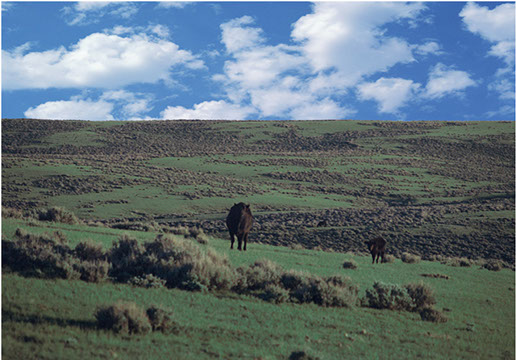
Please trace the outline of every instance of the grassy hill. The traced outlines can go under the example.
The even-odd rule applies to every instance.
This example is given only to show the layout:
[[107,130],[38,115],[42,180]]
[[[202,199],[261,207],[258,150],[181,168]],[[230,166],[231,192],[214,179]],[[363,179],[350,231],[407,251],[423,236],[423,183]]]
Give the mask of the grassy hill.
[[[227,240],[209,238],[208,244],[201,246],[225,255],[233,266],[247,266],[263,258],[282,265],[286,269],[308,272],[320,276],[340,275],[349,277],[358,286],[360,298],[377,282],[392,284],[424,283],[433,289],[436,301],[435,307],[447,317],[445,324],[423,321],[417,312],[372,309],[358,304],[351,307],[325,307],[314,304],[271,303],[253,296],[224,291],[194,292],[163,287],[146,288],[109,281],[95,283],[73,280],[25,277],[5,269],[2,276],[2,357],[8,359],[130,358],[141,359],[158,359],[169,356],[184,359],[232,358],[239,359],[286,359],[294,352],[303,352],[312,358],[331,359],[348,357],[370,359],[411,359],[417,357],[428,359],[471,359],[500,358],[509,359],[514,357],[514,272],[508,269],[495,272],[476,266],[455,266],[427,261],[411,264],[396,260],[391,263],[372,265],[369,257],[338,253],[255,244],[246,252],[230,251]],[[169,333],[154,332],[144,335],[117,334],[107,330],[99,330],[94,315],[98,307],[120,301],[130,301],[144,308],[154,305],[163,306],[172,311],[173,325]],[[104,245],[105,250],[122,234],[133,236],[141,242],[150,241],[157,234],[150,232],[140,232],[8,218],[1,223],[4,240],[13,240],[16,228],[23,228],[33,233],[60,231],[72,247],[87,238]],[[357,269],[343,269],[342,263],[353,260]]]
[[[216,236],[225,236],[224,219],[232,203],[243,201],[250,204],[257,221],[250,241],[276,245],[300,244],[307,248],[320,248],[341,251],[363,251],[363,241],[380,233],[389,241],[391,252],[399,257],[404,250],[421,255],[440,255],[494,258],[514,263],[514,122],[388,122],[366,121],[192,121],[100,122],[3,119],[2,124],[2,206],[23,209],[62,206],[84,219],[113,223],[121,221],[195,225]],[[329,225],[321,228],[316,226],[322,219]]]
[[[513,122],[211,121],[97,122],[2,119],[2,356],[7,359],[106,358],[209,358],[284,359],[304,354],[306,358],[432,358],[514,358],[515,295],[514,291],[515,129]],[[131,335],[100,329],[95,314],[99,307],[120,301],[131,302],[144,309],[156,304],[172,312],[168,331]],[[415,284],[433,293],[435,309],[447,322],[423,321],[420,309],[398,307],[398,311],[374,308],[371,301],[375,283],[400,292],[399,299],[405,301],[407,284]],[[247,252],[230,251],[224,219],[231,204],[242,201],[250,204],[255,220]],[[119,265],[111,250],[128,238],[136,239],[137,258],[154,277],[133,276],[126,279],[112,270]],[[175,274],[169,258],[157,259],[166,252],[142,253],[163,234],[194,252],[183,257],[192,261]],[[388,242],[387,252],[396,258],[389,263],[372,265],[363,242],[380,233]],[[92,248],[100,244],[109,259],[81,262],[75,257],[86,239]],[[226,277],[232,286],[211,286],[203,276]],[[260,276],[270,276],[276,281],[261,289],[251,284]],[[286,276],[300,281],[304,287],[284,288]],[[183,276],[186,270],[188,283],[173,284],[174,276]],[[85,269],[103,275],[92,279],[81,275]],[[186,228],[202,233],[199,244]],[[166,285],[158,275],[164,269],[169,271]],[[358,293],[339,300],[350,289],[358,289]],[[46,209],[62,207],[54,217]],[[337,301],[324,301],[321,294]],[[12,253],[21,261],[12,263]]]

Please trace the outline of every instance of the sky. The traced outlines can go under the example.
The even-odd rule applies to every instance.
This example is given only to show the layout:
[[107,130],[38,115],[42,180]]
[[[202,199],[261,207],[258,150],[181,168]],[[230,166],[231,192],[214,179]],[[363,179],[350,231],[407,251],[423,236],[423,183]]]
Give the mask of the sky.
[[149,2],[87,2],[2,2],[2,118],[76,119],[81,120],[221,119],[232,120],[300,120],[323,119],[391,120],[515,120],[515,2]]

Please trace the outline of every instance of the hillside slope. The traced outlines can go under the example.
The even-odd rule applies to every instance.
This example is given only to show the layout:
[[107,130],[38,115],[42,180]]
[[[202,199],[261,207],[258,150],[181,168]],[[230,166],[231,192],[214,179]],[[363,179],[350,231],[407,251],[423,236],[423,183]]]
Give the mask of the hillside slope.
[[243,122],[205,121],[100,122],[3,119],[2,124],[2,206],[24,210],[60,206],[72,211],[85,220],[96,220],[108,224],[156,222],[160,225],[195,225],[216,236],[225,236],[224,218],[230,206],[239,201],[250,203],[257,221],[249,241],[278,245],[299,244],[304,247],[364,252],[363,241],[379,233],[389,241],[389,251],[397,256],[406,251],[426,256],[441,255],[501,259],[514,264],[514,122],[389,122],[367,121],[249,121]]

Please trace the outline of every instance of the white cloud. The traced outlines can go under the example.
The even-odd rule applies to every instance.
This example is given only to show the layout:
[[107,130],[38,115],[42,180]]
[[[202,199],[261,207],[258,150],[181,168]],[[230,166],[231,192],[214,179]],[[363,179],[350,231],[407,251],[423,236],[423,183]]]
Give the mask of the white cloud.
[[[509,99],[514,101],[515,96],[514,77],[515,49],[515,3],[507,3],[499,5],[491,10],[486,6],[480,6],[474,3],[467,3],[459,14],[463,21],[469,31],[478,35],[493,44],[488,54],[499,58],[504,61],[506,66],[498,69],[495,75],[495,80],[488,84],[488,89],[498,91],[500,99]],[[510,76],[511,80],[506,79]]]
[[249,16],[244,16],[222,24],[220,27],[222,31],[222,42],[225,46],[228,52],[232,53],[254,47],[264,42],[263,31],[259,28],[245,26],[255,23],[254,22],[253,18]]
[[63,13],[64,14],[68,25],[85,25],[99,22],[102,17],[106,15],[109,15],[122,18],[127,19],[135,15],[138,11],[138,6],[132,2],[111,2],[89,1],[80,1],[71,6],[67,6],[62,9]]
[[463,90],[469,87],[477,85],[475,81],[471,79],[470,75],[466,71],[455,70],[451,67],[447,67],[441,63],[438,63],[431,71],[429,75],[429,80],[426,86],[425,92],[425,96],[432,99],[441,98],[447,95],[461,95]]
[[[321,89],[321,83],[330,88],[349,87],[354,86],[364,76],[387,70],[396,64],[414,61],[410,45],[402,39],[388,36],[382,28],[385,24],[406,19],[415,19],[425,8],[421,3],[370,3],[348,2],[317,2],[313,8],[313,13],[303,16],[294,24],[292,34],[293,39],[301,43],[303,53],[315,72],[320,72],[321,81],[316,79],[319,84],[316,88]],[[334,70],[332,75],[321,73],[328,70]]]
[[147,94],[130,92],[123,90],[105,91],[100,97],[100,100],[109,101],[114,102],[120,109],[120,115],[121,119],[125,120],[137,118],[140,118],[153,109],[150,105],[153,97]]
[[97,101],[78,99],[74,99],[67,101],[50,101],[33,108],[29,108],[24,114],[26,118],[64,120],[113,120],[111,113],[113,109],[113,104],[102,100]]
[[184,8],[188,5],[194,4],[194,2],[190,1],[162,1],[161,3],[160,1],[157,7],[160,8],[165,8],[169,9],[171,8],[180,9]]
[[515,40],[515,3],[510,3],[502,4],[491,10],[486,6],[480,6],[471,2],[466,4],[459,14],[463,21],[469,31],[478,35],[484,39],[494,44],[488,54],[501,58],[508,64],[514,64]]
[[344,107],[329,98],[325,98],[317,101],[297,105],[298,106],[291,110],[290,114],[293,119],[304,120],[344,119],[356,113],[354,109],[348,107]]
[[131,92],[124,90],[113,90],[105,91],[99,95],[94,95],[95,91],[90,91],[86,90],[80,95],[71,97],[69,100],[55,101],[50,101],[28,109],[25,113],[25,117],[44,119],[55,119],[62,120],[66,119],[89,120],[131,120],[148,119],[147,113],[152,110],[151,102],[153,101],[153,97],[148,94]]
[[181,106],[168,106],[161,114],[161,118],[165,119],[176,120],[184,119],[193,120],[244,120],[256,111],[252,107],[244,106],[237,104],[229,103],[223,100],[218,101],[207,101],[194,105],[192,109],[188,109]]
[[425,56],[426,55],[439,55],[443,53],[440,46],[437,42],[433,41],[429,41],[425,43],[424,44],[415,46],[414,50],[417,54]]
[[399,109],[404,106],[407,102],[413,98],[420,88],[420,84],[415,83],[411,80],[396,78],[384,78],[382,77],[375,82],[363,83],[358,86],[358,90],[359,98],[363,100],[374,100],[378,102],[379,106],[379,111],[383,113],[397,113]]
[[24,89],[71,88],[84,88],[88,87],[105,88],[115,88],[134,83],[155,83],[161,80],[166,81],[173,81],[171,73],[171,67],[185,66],[190,69],[199,69],[204,67],[204,63],[188,51],[180,49],[177,45],[169,41],[142,33],[125,36],[103,33],[94,33],[80,40],[68,50],[63,47],[56,49],[40,52],[25,52],[18,49],[13,51],[2,51],[2,61],[3,89],[8,90]]
[[462,18],[469,31],[470,31],[479,35],[490,42],[497,42],[515,40],[515,35],[514,29],[515,25],[515,7],[514,3],[510,3],[502,4],[491,10],[486,6],[480,6],[473,2],[469,2],[464,7],[459,14]]
[[275,46],[265,45],[265,39],[262,29],[253,27],[254,21],[249,15],[230,21],[221,25],[222,33],[222,43],[226,46],[226,50],[234,58],[225,62],[224,73],[213,76],[214,80],[221,82],[225,85],[226,95],[233,103],[248,103],[262,116],[297,118],[337,118],[350,113],[349,109],[340,107],[336,102],[312,93],[303,77],[311,75],[307,59],[299,51],[299,47],[280,44]]
[[488,85],[488,90],[498,92],[500,99],[515,100],[515,86],[514,81],[504,78],[499,78]]

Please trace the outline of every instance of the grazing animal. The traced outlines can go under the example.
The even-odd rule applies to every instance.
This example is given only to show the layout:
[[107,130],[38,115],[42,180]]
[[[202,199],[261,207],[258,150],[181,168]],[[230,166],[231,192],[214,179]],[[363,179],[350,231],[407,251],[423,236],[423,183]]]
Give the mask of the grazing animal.
[[230,210],[228,215],[226,219],[226,223],[230,234],[231,240],[231,249],[233,249],[233,245],[235,240],[235,234],[238,240],[238,250],[242,250],[242,240],[244,244],[243,250],[246,251],[246,248],[248,236],[249,233],[253,224],[254,219],[250,209],[250,205],[247,205],[241,202],[242,203],[235,204]]
[[375,261],[375,257],[376,259],[376,263],[378,263],[378,261],[381,255],[382,261],[383,263],[384,261],[385,249],[386,245],[386,241],[381,237],[377,237],[372,240],[368,241],[365,242],[372,256],[372,262],[374,265]]

